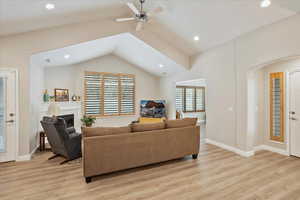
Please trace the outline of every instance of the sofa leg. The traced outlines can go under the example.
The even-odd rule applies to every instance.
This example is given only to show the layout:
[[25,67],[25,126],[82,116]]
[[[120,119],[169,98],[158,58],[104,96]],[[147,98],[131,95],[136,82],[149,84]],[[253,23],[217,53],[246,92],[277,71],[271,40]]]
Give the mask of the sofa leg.
[[91,182],[92,181],[92,177],[85,177],[85,180],[87,184]]
[[193,159],[197,159],[198,158],[198,154],[193,154],[192,157]]

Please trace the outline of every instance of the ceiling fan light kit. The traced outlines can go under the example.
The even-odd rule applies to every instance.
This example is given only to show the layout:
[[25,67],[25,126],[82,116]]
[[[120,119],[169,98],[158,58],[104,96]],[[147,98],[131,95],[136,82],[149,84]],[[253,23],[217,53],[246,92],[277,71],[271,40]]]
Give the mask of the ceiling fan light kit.
[[128,7],[130,8],[134,15],[133,17],[124,18],[120,18],[116,19],[116,22],[120,22],[133,21],[135,20],[137,23],[136,27],[136,31],[139,31],[143,29],[144,24],[148,23],[149,22],[149,18],[155,16],[155,14],[157,14],[163,11],[164,10],[160,7],[158,7],[149,12],[146,12],[144,9],[144,2],[145,4],[146,0],[139,0],[140,4],[140,8],[138,9],[133,3],[129,2],[127,4]]

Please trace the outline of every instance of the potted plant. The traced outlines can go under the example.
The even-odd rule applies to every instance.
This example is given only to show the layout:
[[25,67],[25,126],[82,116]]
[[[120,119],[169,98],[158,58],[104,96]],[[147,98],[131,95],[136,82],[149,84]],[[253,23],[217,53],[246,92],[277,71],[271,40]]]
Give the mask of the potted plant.
[[86,127],[91,127],[95,122],[96,118],[89,116],[84,115],[82,119],[81,120]]

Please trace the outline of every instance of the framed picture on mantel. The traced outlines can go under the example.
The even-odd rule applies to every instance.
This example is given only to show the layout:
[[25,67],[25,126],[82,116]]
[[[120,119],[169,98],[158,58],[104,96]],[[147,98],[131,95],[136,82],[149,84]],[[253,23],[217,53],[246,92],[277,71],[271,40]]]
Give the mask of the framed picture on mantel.
[[54,88],[55,100],[56,102],[60,102],[69,101],[69,90],[67,89],[60,89],[56,88],[55,90]]

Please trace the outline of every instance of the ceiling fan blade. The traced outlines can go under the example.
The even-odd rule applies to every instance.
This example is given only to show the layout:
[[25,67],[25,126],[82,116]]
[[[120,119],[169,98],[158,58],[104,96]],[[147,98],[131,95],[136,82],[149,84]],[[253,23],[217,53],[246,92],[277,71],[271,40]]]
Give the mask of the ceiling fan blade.
[[129,2],[128,1],[127,5],[136,15],[140,15],[140,12],[133,3]]
[[149,16],[153,16],[162,12],[163,12],[163,8],[162,7],[158,7],[150,11],[147,15]]
[[129,17],[131,18],[120,18],[116,19],[116,22],[122,22],[135,20],[135,18],[133,17]]
[[136,31],[138,31],[142,30],[143,26],[143,22],[138,22],[136,27]]

